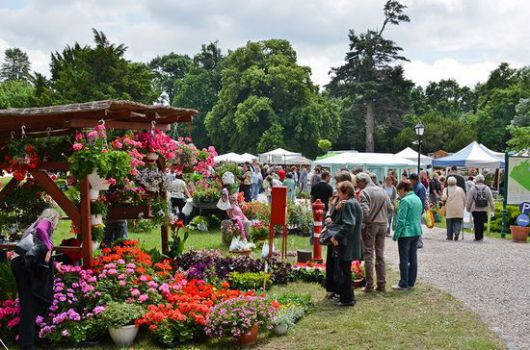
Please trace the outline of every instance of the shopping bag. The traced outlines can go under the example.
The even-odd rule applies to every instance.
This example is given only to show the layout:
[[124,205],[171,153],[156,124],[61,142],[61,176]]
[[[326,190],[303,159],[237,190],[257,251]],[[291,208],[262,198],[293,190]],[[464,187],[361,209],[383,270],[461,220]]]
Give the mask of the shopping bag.
[[433,211],[429,209],[425,211],[424,216],[424,220],[425,224],[429,229],[434,227],[434,216],[432,212]]
[[190,197],[190,199],[187,199],[186,203],[182,210],[182,214],[186,215],[184,216],[188,216],[192,213],[193,209],[193,201]]

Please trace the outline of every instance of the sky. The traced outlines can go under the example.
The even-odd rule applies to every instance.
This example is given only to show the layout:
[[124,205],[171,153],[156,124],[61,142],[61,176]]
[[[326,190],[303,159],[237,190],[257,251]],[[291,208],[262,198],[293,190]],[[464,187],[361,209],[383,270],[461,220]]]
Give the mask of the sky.
[[[28,53],[34,70],[49,75],[50,53],[75,43],[92,44],[93,40],[91,28],[102,30],[112,43],[125,43],[128,47],[126,57],[132,60],[146,62],[157,56],[172,52],[194,55],[202,44],[217,40],[224,53],[242,46],[248,41],[276,38],[289,40],[297,51],[299,64],[311,67],[313,81],[321,86],[329,82],[329,68],[342,65],[348,45],[347,35],[349,28],[361,33],[369,28],[379,28],[384,18],[382,8],[386,0],[62,0],[0,0],[0,52],[9,47],[18,47]],[[528,28],[530,0],[403,0],[412,22],[388,27],[384,36],[395,41],[404,49],[403,53],[411,61],[403,63],[406,77],[423,86],[432,81],[453,78],[463,85],[472,86],[487,79],[489,72],[504,61],[518,68],[530,63],[530,32]]]

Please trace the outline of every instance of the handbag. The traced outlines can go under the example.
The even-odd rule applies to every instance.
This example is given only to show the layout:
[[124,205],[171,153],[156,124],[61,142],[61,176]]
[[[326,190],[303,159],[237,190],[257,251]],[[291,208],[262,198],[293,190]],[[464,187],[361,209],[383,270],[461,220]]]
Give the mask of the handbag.
[[331,241],[331,237],[332,238],[342,230],[343,226],[343,225],[339,224],[335,224],[333,223],[328,225],[322,230],[319,241],[321,245],[332,245]]

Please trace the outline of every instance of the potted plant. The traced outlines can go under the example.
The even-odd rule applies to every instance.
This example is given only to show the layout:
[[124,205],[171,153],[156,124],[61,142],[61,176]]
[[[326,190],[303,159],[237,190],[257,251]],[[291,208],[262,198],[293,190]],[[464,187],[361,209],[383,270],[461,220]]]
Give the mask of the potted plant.
[[83,179],[86,177],[90,184],[90,196],[92,200],[96,200],[99,195],[99,191],[108,189],[110,185],[125,178],[131,171],[131,156],[125,151],[109,148],[107,144],[106,133],[104,125],[99,125],[85,135],[81,134],[76,134],[76,141],[72,146],[74,153],[69,157],[70,171],[77,179]]
[[160,156],[167,159],[174,159],[176,156],[175,152],[177,148],[175,141],[161,130],[154,128],[152,130],[140,132],[136,134],[136,138],[141,144],[143,149],[147,152],[146,157],[148,161],[153,162]]
[[153,168],[146,167],[138,172],[136,176],[138,183],[142,185],[147,191],[156,193],[163,192],[167,191],[170,183],[170,180],[166,174],[153,167]]
[[360,288],[365,282],[365,272],[364,263],[358,260],[352,262],[352,274],[353,284],[355,288]]
[[257,296],[242,296],[224,301],[213,307],[208,315],[206,327],[206,334],[213,337],[232,337],[241,345],[250,345],[255,344],[259,331],[273,328],[272,320],[277,310],[272,305],[271,301],[265,298]]
[[108,212],[107,203],[106,205],[105,201],[100,198],[95,201],[91,202],[91,224],[94,225],[99,225],[103,223],[103,220],[106,216]]
[[91,229],[92,233],[92,249],[93,251],[97,250],[100,244],[103,240],[105,233],[105,226],[103,223],[99,223],[101,224],[93,225]]
[[105,310],[102,315],[102,319],[105,325],[108,327],[109,333],[112,339],[117,346],[130,346],[134,341],[138,332],[138,328],[135,324],[136,319],[138,319],[143,316],[144,310],[141,306],[124,302],[111,301],[106,306]]
[[515,242],[521,242],[526,243],[529,235],[530,234],[529,217],[523,210],[525,203],[523,202],[520,207],[522,213],[517,217],[516,221],[517,225],[510,225],[510,228],[512,236],[512,240]]
[[287,333],[288,329],[293,327],[295,323],[304,315],[304,308],[300,306],[294,305],[290,305],[285,307],[280,308],[277,313],[273,320],[273,324],[274,326],[273,331],[276,335],[281,336]]
[[[189,234],[189,230],[185,226],[182,220],[179,220],[177,216],[170,216],[170,225],[172,241],[170,245],[170,249],[168,253],[169,257],[174,259],[179,257],[183,252],[185,243],[188,238]],[[180,231],[184,229],[184,232],[181,236]]]

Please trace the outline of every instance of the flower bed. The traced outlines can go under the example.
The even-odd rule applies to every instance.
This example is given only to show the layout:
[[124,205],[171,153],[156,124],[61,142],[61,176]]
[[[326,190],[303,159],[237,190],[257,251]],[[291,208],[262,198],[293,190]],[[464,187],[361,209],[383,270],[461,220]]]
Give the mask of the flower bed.
[[[272,328],[279,307],[293,305],[305,305],[311,301],[295,295],[285,296],[279,302],[254,291],[262,288],[264,278],[268,283],[287,283],[291,265],[276,261],[270,261],[270,274],[264,274],[263,261],[245,257],[224,257],[216,251],[187,252],[172,263],[168,259],[156,263],[151,255],[139,248],[137,241],[124,241],[114,247],[102,249],[102,254],[95,259],[92,269],[62,265],[58,266],[55,279],[53,302],[47,313],[37,318],[36,325],[40,343],[52,347],[99,340],[105,335],[107,326],[114,322],[109,315],[120,315],[117,306],[130,305],[139,316],[134,316],[134,323],[150,335],[152,340],[165,346],[192,341],[204,340],[208,337],[237,337],[255,325],[265,331]],[[0,335],[3,340],[14,341],[19,320],[18,299],[0,301]],[[289,315],[298,315],[298,309],[288,311]]]

